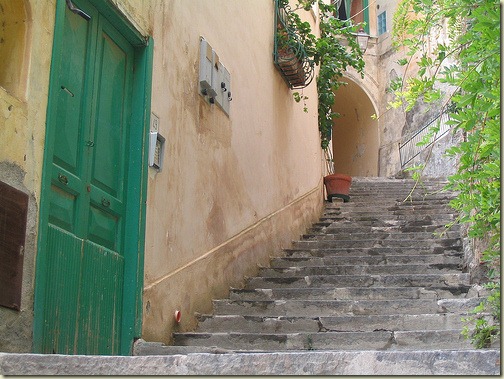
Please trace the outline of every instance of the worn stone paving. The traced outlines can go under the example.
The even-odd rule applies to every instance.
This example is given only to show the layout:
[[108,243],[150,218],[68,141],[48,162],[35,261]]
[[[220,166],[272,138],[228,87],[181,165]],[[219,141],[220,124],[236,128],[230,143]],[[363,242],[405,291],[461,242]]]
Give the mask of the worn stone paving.
[[407,180],[382,180],[356,179],[352,185],[350,202],[328,203],[320,220],[285,252],[285,257],[272,259],[270,267],[261,268],[257,276],[248,279],[245,288],[232,290],[229,299],[214,300],[214,314],[201,316],[198,329],[194,332],[174,333],[175,345],[213,348],[236,352],[295,351],[329,350],[334,351],[385,350],[434,350],[471,349],[471,344],[461,336],[462,326],[461,319],[480,302],[481,288],[471,285],[469,272],[462,272],[462,242],[459,225],[455,225],[448,230],[445,226],[456,219],[456,215],[448,204],[453,195],[437,191],[444,185],[437,181],[427,181],[405,201],[414,183]]
[[447,206],[452,194],[438,192],[444,183],[433,180],[426,182],[405,201],[414,183],[410,180],[371,178],[355,178],[351,188],[349,203],[327,203],[320,221],[284,251],[284,257],[272,259],[269,266],[260,268],[257,276],[248,279],[244,288],[231,289],[229,299],[215,299],[213,313],[199,316],[199,325],[195,331],[173,334],[175,345],[169,346],[153,341],[136,341],[133,357],[76,357],[52,355],[46,356],[14,354],[10,355],[0,353],[0,374],[125,375],[441,375],[500,375],[500,350],[497,345],[489,349],[475,350],[461,334],[463,317],[480,302],[483,289],[471,283],[469,273],[463,271],[463,248],[459,224],[447,229],[445,225],[455,220],[457,215]]

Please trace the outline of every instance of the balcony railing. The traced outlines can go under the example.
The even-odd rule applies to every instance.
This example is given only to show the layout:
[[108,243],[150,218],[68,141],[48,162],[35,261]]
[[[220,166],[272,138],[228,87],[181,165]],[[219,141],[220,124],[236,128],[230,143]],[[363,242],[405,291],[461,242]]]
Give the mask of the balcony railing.
[[314,75],[314,64],[313,60],[309,59],[295,27],[289,22],[290,18],[291,9],[289,5],[280,6],[279,0],[275,0],[275,23],[274,54],[274,63],[284,79],[291,89],[299,89],[307,87],[312,82]]

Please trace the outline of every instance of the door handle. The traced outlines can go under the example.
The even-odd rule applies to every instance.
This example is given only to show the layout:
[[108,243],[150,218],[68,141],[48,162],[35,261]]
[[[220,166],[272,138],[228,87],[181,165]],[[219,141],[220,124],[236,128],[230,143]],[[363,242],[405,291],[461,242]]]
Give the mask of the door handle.
[[72,2],[71,0],[66,0],[67,7],[74,13],[82,17],[87,21],[88,21],[92,18],[88,14],[83,11],[75,6]]
[[105,198],[102,198],[101,200],[101,204],[105,207],[109,207],[110,205],[110,201]]

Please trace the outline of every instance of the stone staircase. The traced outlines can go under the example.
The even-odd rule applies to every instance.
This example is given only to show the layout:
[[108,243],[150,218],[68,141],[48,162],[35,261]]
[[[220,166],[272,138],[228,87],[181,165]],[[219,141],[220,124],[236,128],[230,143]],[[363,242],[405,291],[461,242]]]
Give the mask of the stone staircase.
[[[458,224],[447,230],[444,226],[457,218],[449,206],[450,194],[438,192],[444,183],[434,180],[425,182],[405,201],[413,185],[413,180],[355,178],[351,187],[350,202],[327,203],[322,218],[280,258],[271,259],[270,267],[260,268],[258,275],[247,280],[244,288],[231,290],[229,299],[214,300],[214,314],[200,316],[197,331],[174,334],[174,347],[140,341],[135,348],[135,355],[155,355],[201,353],[226,353],[230,354],[296,352],[430,352],[453,354],[473,349],[461,334],[463,317],[481,301],[479,286],[471,286],[469,273],[462,272],[462,242]],[[475,374],[462,368],[460,374]],[[405,369],[402,374],[414,373]]]

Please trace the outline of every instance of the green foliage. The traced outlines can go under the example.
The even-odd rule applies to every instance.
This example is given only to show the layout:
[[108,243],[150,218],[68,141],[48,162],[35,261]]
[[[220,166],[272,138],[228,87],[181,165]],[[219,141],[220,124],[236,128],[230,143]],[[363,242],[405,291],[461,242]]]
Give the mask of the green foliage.
[[[464,332],[478,347],[487,346],[500,326],[500,156],[500,9],[498,0],[402,0],[394,17],[394,39],[396,47],[406,47],[408,57],[398,62],[407,68],[418,67],[416,75],[402,78],[391,86],[397,96],[391,106],[404,106],[408,111],[419,101],[432,102],[443,98],[439,84],[450,89],[445,104],[449,111],[452,129],[463,136],[461,142],[446,151],[448,155],[459,159],[457,173],[449,177],[447,189],[458,192],[458,196],[451,202],[451,206],[460,212],[460,222],[469,224],[469,237],[485,240],[488,244],[482,259],[488,268],[490,296],[474,313],[480,313],[484,306],[493,315],[491,324],[484,318],[474,317],[467,320],[475,323],[474,332]],[[428,40],[438,36],[445,24],[449,34],[433,46]]]
[[[297,5],[289,14],[289,23],[296,29],[296,33],[303,45],[308,56],[314,60],[315,64],[319,66],[319,72],[317,78],[318,104],[318,122],[321,139],[321,148],[326,149],[329,145],[331,138],[334,118],[340,115],[332,110],[335,98],[334,92],[345,83],[340,80],[348,67],[352,67],[363,76],[364,64],[362,54],[354,35],[359,26],[353,25],[348,21],[340,20],[334,17],[337,8],[332,4],[327,4],[322,0],[297,0]],[[318,3],[319,15],[320,36],[315,36],[312,32],[309,23],[301,20],[300,16],[295,12],[299,10],[310,11],[315,3]],[[279,0],[279,7],[288,7],[289,0]],[[305,99],[298,93],[294,93],[294,99],[298,102]],[[305,105],[304,110],[308,111]]]
[[486,286],[490,291],[490,295],[473,310],[471,312],[472,315],[462,320],[467,323],[465,325],[462,333],[466,338],[470,339],[472,344],[477,348],[488,348],[492,342],[500,337],[500,318],[501,314],[500,299],[500,283],[490,283]]
[[310,99],[309,98],[309,97],[303,94],[298,92],[294,92],[293,95],[294,100],[299,103],[299,102],[303,101],[303,111],[307,113],[308,111],[307,105],[306,104],[306,100]]

